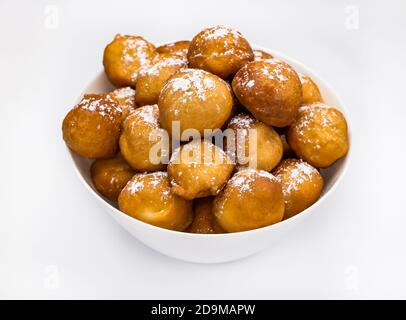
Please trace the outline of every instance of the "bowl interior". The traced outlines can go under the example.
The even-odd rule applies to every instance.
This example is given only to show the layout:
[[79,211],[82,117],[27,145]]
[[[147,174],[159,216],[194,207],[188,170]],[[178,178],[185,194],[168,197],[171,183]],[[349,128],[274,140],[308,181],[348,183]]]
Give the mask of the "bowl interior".
[[[301,63],[282,54],[275,51],[257,46],[253,48],[262,50],[271,54],[276,58],[283,60],[290,64],[296,71],[309,75],[317,84],[320,90],[325,103],[338,109],[345,115],[348,125],[348,131],[350,142],[351,144],[351,134],[348,113],[344,108],[340,99],[333,89],[315,73],[306,67]],[[333,165],[326,169],[322,169],[321,172],[325,181],[325,185],[321,197],[318,201],[325,197],[337,182],[344,172],[348,162],[349,154],[345,157],[339,160]],[[94,187],[91,180],[90,173],[90,166],[93,160],[83,158],[77,155],[68,148],[70,154],[74,163],[74,165],[86,184],[95,192],[95,195],[100,197],[107,203],[117,209],[117,206],[100,195]],[[92,80],[84,90],[78,100],[80,100],[84,93],[102,93],[114,90],[114,88],[108,80],[103,70],[97,77]],[[280,222],[285,223],[293,218]]]

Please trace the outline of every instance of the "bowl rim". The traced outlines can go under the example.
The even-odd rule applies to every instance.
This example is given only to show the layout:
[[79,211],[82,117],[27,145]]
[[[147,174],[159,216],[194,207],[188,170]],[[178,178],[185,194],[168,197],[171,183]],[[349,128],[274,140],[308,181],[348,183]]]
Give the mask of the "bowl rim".
[[[287,55],[275,50],[256,45],[252,45],[253,50],[260,50],[270,54],[276,58],[296,65],[305,70],[309,74],[312,79],[317,79],[316,83],[323,83],[323,85],[336,99],[339,105],[338,109],[344,114],[347,124],[347,132],[349,143],[349,149],[345,157],[341,158],[342,162],[341,172],[337,177],[334,183],[329,190],[324,193],[316,202],[301,212],[287,219],[271,225],[250,230],[228,233],[212,234],[190,233],[162,228],[139,220],[128,215],[116,208],[95,191],[86,181],[80,172],[73,158],[73,152],[65,143],[65,148],[71,160],[71,164],[79,179],[88,191],[105,207],[115,214],[129,221],[129,223],[136,223],[143,227],[149,228],[153,232],[163,232],[169,235],[197,238],[213,239],[220,238],[229,238],[235,236],[250,236],[256,234],[270,231],[274,229],[285,227],[289,225],[294,225],[297,220],[307,217],[328,198],[330,197],[337,187],[342,181],[348,170],[350,159],[352,155],[352,126],[348,110],[345,106],[342,99],[332,87],[317,73],[303,64],[303,63]],[[97,76],[88,81],[86,86],[77,100],[80,100],[86,92],[86,87],[105,72],[102,69]]]

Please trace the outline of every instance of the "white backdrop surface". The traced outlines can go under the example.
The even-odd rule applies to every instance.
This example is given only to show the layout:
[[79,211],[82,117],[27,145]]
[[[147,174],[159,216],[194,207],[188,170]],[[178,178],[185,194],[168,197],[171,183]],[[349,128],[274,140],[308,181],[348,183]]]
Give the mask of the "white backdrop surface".
[[[406,1],[221,1],[215,0],[195,1],[2,1],[0,5],[0,140],[1,144],[0,179],[0,298],[158,298],[268,299],[289,298],[406,298],[406,270],[405,147]],[[285,53],[315,70],[335,88],[344,100],[352,119],[353,159],[345,179],[320,209],[276,245],[261,253],[241,261],[214,265],[200,265],[177,261],[154,252],[134,239],[101,210],[74,174],[61,137],[61,121],[83,88],[101,69],[102,50],[116,33],[139,34],[157,44],[191,37],[203,28],[218,24],[230,25],[238,29],[253,43]]]

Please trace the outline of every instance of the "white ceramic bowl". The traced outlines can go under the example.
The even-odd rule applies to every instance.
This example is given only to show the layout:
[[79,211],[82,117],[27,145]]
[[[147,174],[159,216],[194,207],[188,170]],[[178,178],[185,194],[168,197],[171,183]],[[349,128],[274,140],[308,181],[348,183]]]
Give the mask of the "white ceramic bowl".
[[[244,232],[214,235],[194,234],[172,231],[153,226],[128,216],[120,211],[111,203],[98,194],[92,184],[90,176],[90,169],[91,160],[80,157],[67,148],[69,154],[72,158],[75,170],[92,197],[123,227],[137,239],[153,249],[168,256],[187,261],[201,263],[217,263],[235,260],[246,257],[258,252],[271,245],[283,234],[319,208],[319,204],[333,194],[335,188],[343,176],[350,159],[350,152],[328,169],[322,171],[325,182],[324,190],[319,200],[314,204],[301,213],[289,219],[271,226]],[[277,52],[256,46],[255,48],[271,53],[274,57],[286,61],[299,72],[307,74],[317,83],[326,103],[339,109],[345,116],[348,122],[350,143],[351,139],[349,115],[341,100],[331,87],[314,72],[295,60]],[[110,92],[113,88],[105,76],[104,72],[100,72],[98,76],[86,87],[83,93]]]

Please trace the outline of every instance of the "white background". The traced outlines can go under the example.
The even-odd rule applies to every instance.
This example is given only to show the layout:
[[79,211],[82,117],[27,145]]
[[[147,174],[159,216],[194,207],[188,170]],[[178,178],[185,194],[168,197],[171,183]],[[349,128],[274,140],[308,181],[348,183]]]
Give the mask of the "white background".
[[[0,0],[0,137],[1,141],[0,186],[0,298],[257,298],[261,299],[296,298],[406,298],[406,222],[405,197],[406,63],[406,1],[221,1],[217,0],[187,1],[8,1]],[[351,165],[341,185],[317,212],[268,250],[244,260],[219,265],[199,265],[177,261],[154,252],[135,240],[99,208],[74,173],[64,148],[60,130],[63,117],[85,85],[101,70],[103,49],[116,33],[139,34],[157,44],[175,40],[191,39],[202,28],[218,24],[230,25],[238,29],[253,43],[280,51],[302,62],[325,78],[341,95],[350,113],[354,140]],[[358,27],[351,17],[359,11]]]

